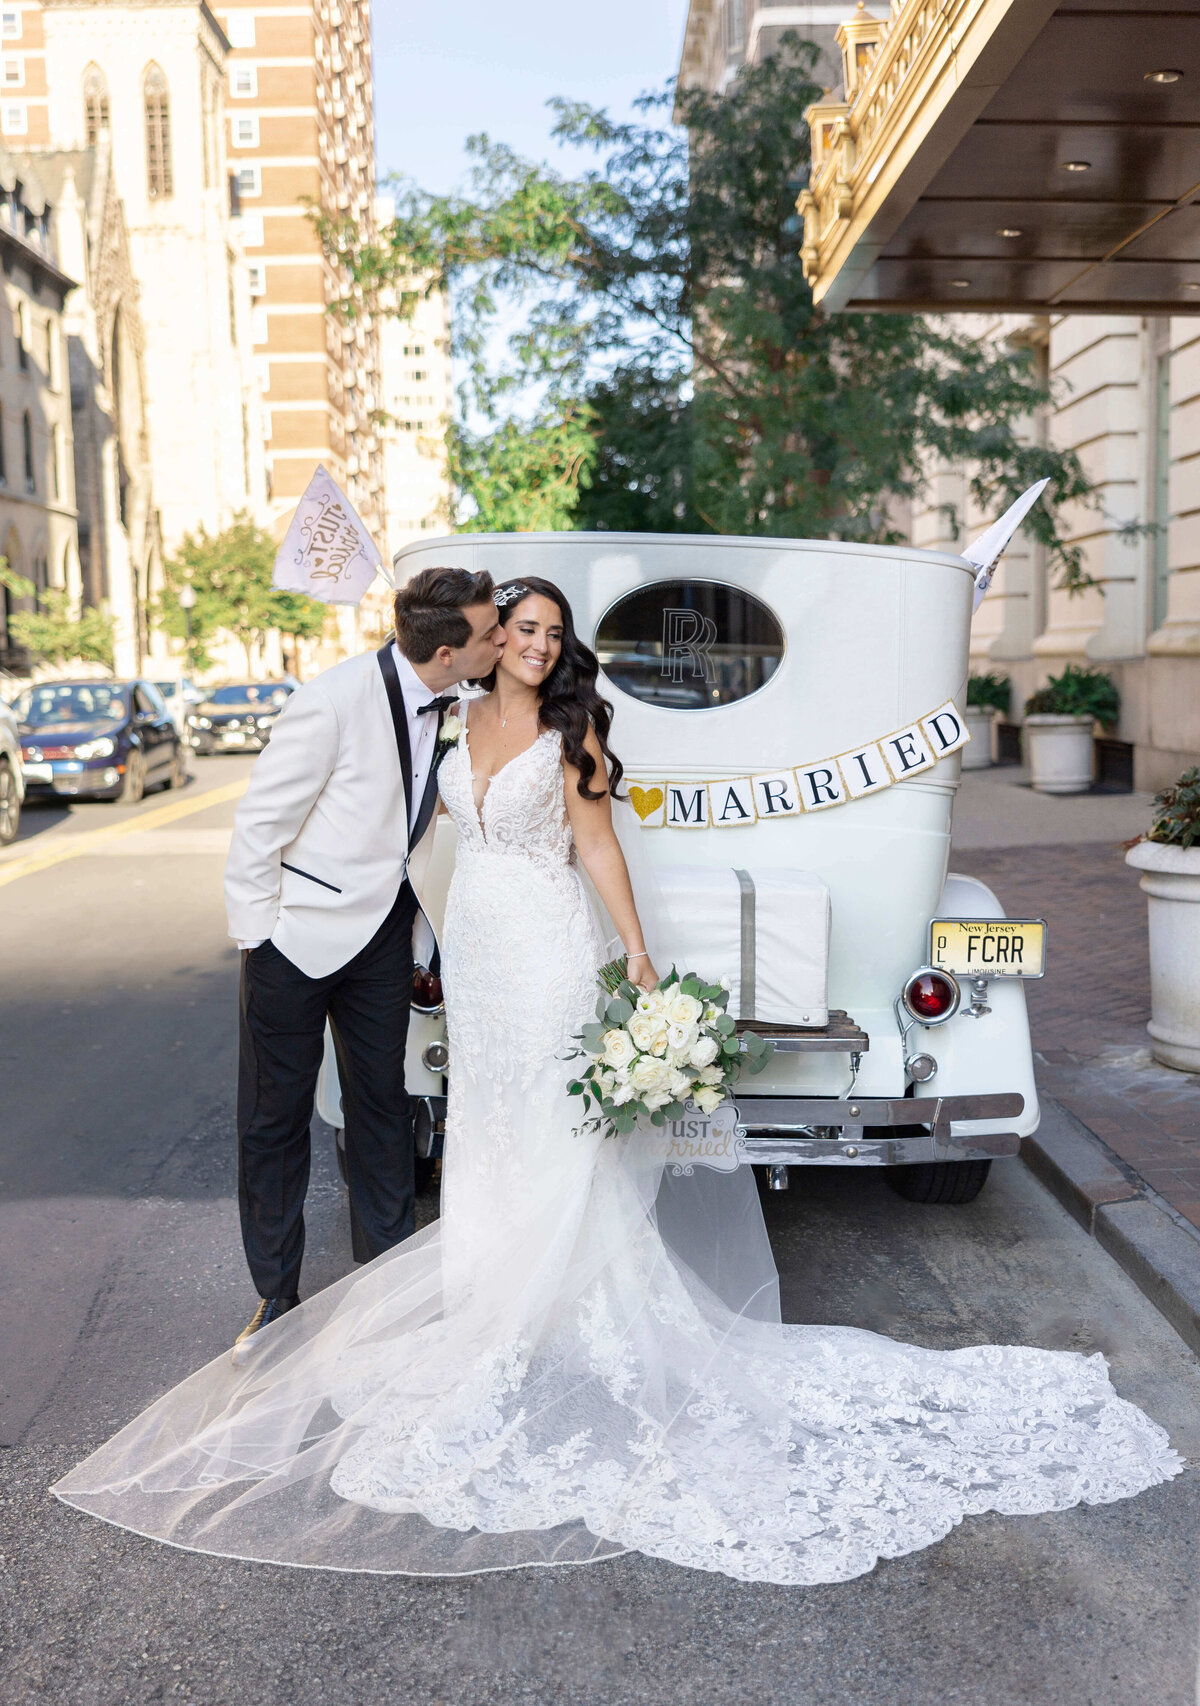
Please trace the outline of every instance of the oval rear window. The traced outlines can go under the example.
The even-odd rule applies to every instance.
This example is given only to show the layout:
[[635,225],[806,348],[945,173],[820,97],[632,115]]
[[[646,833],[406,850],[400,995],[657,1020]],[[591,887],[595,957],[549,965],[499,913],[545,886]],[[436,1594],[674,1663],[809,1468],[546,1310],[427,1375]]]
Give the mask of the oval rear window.
[[779,622],[764,603],[739,588],[707,580],[669,580],[638,588],[612,604],[597,626],[594,646],[605,674],[615,687],[639,700],[668,709],[713,709],[746,698],[764,686],[778,667],[784,652],[784,634]]

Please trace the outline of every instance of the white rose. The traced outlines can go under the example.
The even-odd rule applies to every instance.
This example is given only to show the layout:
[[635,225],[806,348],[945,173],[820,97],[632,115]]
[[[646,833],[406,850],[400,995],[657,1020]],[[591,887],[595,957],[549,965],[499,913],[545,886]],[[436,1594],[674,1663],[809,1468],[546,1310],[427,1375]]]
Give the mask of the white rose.
[[690,1050],[689,1059],[689,1064],[697,1068],[704,1068],[710,1066],[715,1060],[720,1051],[718,1043],[714,1037],[708,1035],[699,1037]]
[[700,1069],[698,1076],[698,1082],[703,1085],[717,1085],[723,1083],[724,1073],[721,1065],[712,1065]]
[[651,1111],[666,1105],[672,1098],[669,1092],[665,1091],[647,1093],[643,1098],[646,1108]]
[[639,1052],[660,1054],[667,1035],[667,1028],[663,1019],[657,1014],[638,1011],[628,1022],[628,1031]]
[[693,1023],[669,1023],[667,1030],[667,1045],[671,1051],[686,1054],[691,1050],[697,1039],[697,1032]]
[[603,1034],[603,1059],[605,1064],[611,1068],[619,1068],[627,1066],[631,1063],[637,1052],[633,1039],[627,1031],[621,1028],[612,1028]]
[[723,1099],[723,1093],[719,1088],[706,1086],[695,1090],[693,1098],[698,1108],[707,1113],[711,1113],[720,1103]]
[[450,714],[443,718],[440,728],[438,737],[441,742],[446,743],[457,741],[461,734],[463,726],[462,719],[456,715]]
[[685,1068],[688,1064],[688,1050],[675,1050],[667,1049],[665,1056],[666,1064],[673,1070],[679,1070]]
[[731,983],[728,977],[723,976],[718,979],[718,986],[724,991],[729,992],[731,988]]
[[644,1055],[638,1059],[630,1074],[630,1083],[639,1095],[656,1092],[665,1088],[669,1070],[665,1063],[649,1055]]
[[694,1025],[703,1015],[703,1004],[697,998],[678,991],[673,996],[666,1010],[666,1015],[670,1023],[686,1028]]

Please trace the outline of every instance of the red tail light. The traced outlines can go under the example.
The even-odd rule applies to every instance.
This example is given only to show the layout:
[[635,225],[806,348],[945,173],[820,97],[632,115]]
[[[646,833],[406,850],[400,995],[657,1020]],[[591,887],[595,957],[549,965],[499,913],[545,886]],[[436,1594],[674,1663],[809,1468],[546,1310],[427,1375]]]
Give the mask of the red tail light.
[[939,1024],[953,1017],[958,1008],[961,996],[959,985],[952,976],[935,968],[925,967],[912,974],[905,984],[901,999],[906,1010],[913,1019],[925,1025]]
[[413,971],[412,1006],[423,1012],[436,1012],[443,1006],[443,992],[441,977],[424,966],[416,965]]

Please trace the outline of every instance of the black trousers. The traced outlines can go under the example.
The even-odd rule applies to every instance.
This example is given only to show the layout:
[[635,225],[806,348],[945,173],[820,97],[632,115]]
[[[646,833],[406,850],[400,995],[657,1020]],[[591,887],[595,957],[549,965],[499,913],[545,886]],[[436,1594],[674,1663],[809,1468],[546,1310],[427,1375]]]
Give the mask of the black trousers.
[[303,1209],[310,1171],[310,1128],[327,1018],[333,1035],[343,1098],[345,1150],[356,1260],[371,1260],[413,1233],[415,1226],[413,1119],[403,1073],[412,983],[412,931],[418,902],[406,881],[390,913],[369,943],[339,970],[321,978],[307,977],[269,941],[242,955],[239,1076],[238,1083],[239,1199],[244,1247],[254,1284],[262,1298],[297,1295],[305,1237]]

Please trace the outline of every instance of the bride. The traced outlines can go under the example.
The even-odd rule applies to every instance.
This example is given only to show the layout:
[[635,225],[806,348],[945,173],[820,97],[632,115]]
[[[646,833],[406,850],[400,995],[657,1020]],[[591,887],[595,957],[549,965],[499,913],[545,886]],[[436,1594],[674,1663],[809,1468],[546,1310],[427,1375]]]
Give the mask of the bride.
[[528,576],[496,590],[507,642],[489,692],[466,706],[438,786],[459,833],[443,950],[451,1067],[441,1220],[267,1327],[248,1367],[219,1358],[158,1401],[54,1488],[63,1501],[129,1529],[182,1547],[247,1559],[348,1570],[440,1575],[597,1560],[631,1550],[745,1580],[806,1585],[844,1580],[941,1538],[969,1513],[1027,1514],[1122,1499],[1177,1474],[1183,1465],[1161,1429],[1112,1390],[1103,1357],[1002,1345],[933,1353],[857,1329],[780,1325],[775,1277],[750,1172],[671,1183],[639,1134],[612,1140],[577,1131],[564,1056],[593,1010],[604,947],[580,866],[585,869],[618,931],[637,983],[655,983],[610,808],[623,772],[607,746],[610,710],[596,692],[597,661],[576,636],[566,599],[553,585]]

